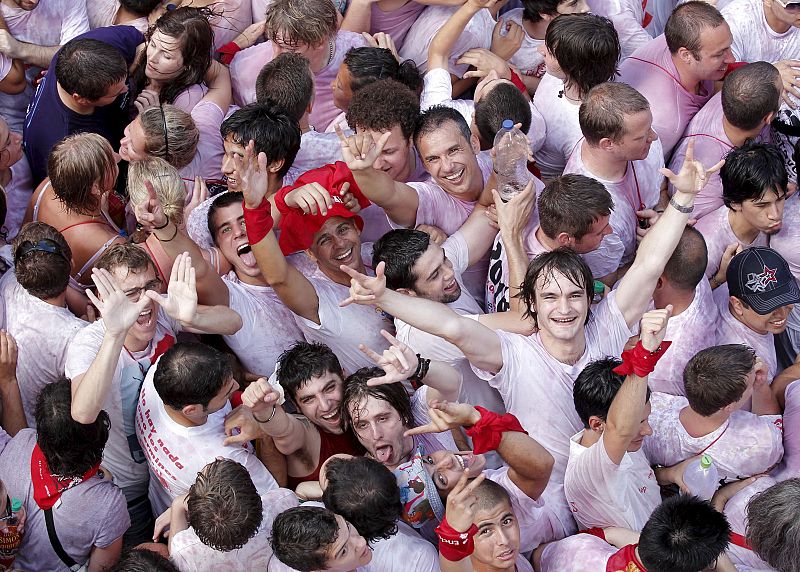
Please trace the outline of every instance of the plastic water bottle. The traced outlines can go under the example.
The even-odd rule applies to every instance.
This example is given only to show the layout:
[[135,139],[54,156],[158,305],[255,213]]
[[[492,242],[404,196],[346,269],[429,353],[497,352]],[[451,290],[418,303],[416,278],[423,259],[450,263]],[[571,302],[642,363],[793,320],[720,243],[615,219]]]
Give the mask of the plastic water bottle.
[[684,483],[688,489],[692,494],[705,500],[710,500],[717,489],[719,485],[719,478],[717,469],[709,455],[704,454],[700,458],[693,461],[686,467],[683,476]]
[[528,183],[533,178],[527,168],[527,162],[530,149],[530,145],[525,134],[515,127],[513,120],[505,119],[494,140],[494,165],[497,188],[502,200],[506,202],[522,191]]
[[22,501],[16,497],[11,500],[11,517],[5,521],[6,531],[0,530],[0,566],[11,567],[22,542],[22,535],[18,530],[19,514],[22,509]]

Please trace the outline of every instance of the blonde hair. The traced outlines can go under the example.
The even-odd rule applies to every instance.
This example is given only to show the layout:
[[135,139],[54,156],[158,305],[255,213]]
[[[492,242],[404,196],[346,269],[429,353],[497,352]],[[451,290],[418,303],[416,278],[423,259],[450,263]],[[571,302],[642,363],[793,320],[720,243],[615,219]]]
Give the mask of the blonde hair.
[[182,224],[186,195],[186,188],[176,168],[157,156],[143,160],[130,162],[127,184],[127,190],[131,203],[138,205],[148,200],[148,192],[145,185],[145,181],[150,181],[168,219],[177,225]]
[[267,7],[265,22],[265,34],[274,43],[278,34],[282,36],[283,43],[292,46],[299,44],[303,44],[310,47],[315,47],[335,37],[338,29],[338,14],[333,2],[329,0],[275,0]]
[[[180,169],[190,164],[196,153],[199,136],[199,132],[190,114],[171,104],[149,107],[138,116],[145,135],[145,152],[150,155],[164,159],[175,168]],[[165,125],[168,138],[165,145]]]
[[103,136],[93,133],[78,133],[67,137],[56,144],[52,149],[48,158],[48,173],[55,196],[70,210],[79,214],[90,214],[99,208],[100,197],[93,193],[94,184],[104,185],[105,180],[114,170],[116,163],[112,147]]

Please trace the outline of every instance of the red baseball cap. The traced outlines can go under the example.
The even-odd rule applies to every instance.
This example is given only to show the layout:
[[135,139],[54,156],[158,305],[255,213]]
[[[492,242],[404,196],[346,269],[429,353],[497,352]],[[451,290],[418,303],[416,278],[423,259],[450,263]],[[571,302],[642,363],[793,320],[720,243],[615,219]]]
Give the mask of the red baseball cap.
[[[286,255],[307,249],[312,245],[314,236],[322,227],[326,221],[333,217],[354,218],[357,228],[362,231],[364,224],[362,218],[345,207],[339,194],[344,183],[350,183],[349,190],[356,198],[362,209],[370,205],[370,201],[363,195],[346,163],[338,161],[319,168],[308,171],[298,178],[293,185],[283,187],[276,194],[275,203],[281,215],[279,242],[282,252]],[[313,182],[318,183],[330,193],[333,203],[325,215],[319,214],[306,214],[301,209],[288,207],[285,202],[286,193]]]

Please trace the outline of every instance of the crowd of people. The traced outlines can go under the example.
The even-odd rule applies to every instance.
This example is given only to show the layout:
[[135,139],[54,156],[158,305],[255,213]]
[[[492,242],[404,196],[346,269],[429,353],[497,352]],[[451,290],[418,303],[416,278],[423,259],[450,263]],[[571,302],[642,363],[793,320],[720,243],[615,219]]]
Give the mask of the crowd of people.
[[[800,137],[800,2],[777,0],[0,0],[0,571],[40,571],[623,572],[800,571],[800,199],[796,195]],[[512,197],[498,194],[511,137],[529,148]]]

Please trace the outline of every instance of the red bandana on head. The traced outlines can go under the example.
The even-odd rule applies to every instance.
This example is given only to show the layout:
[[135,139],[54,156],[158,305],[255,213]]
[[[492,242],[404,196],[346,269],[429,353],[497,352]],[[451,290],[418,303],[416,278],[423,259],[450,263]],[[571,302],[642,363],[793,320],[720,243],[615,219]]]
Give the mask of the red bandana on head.
[[67,490],[94,476],[99,470],[100,462],[92,467],[81,477],[60,478],[53,475],[50,471],[45,458],[38,444],[35,444],[31,459],[31,475],[34,493],[34,499],[37,505],[43,510],[51,509],[59,500],[61,495]]

